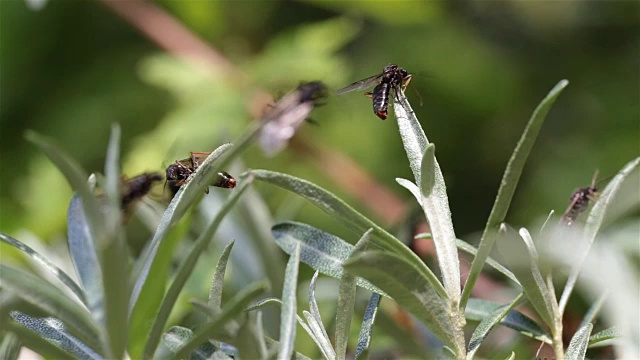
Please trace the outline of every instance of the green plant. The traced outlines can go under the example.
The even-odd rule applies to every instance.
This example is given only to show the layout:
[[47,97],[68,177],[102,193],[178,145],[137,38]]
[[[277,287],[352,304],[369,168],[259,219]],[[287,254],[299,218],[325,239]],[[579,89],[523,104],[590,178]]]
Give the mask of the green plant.
[[[44,137],[29,132],[28,139],[40,147],[65,176],[75,192],[68,211],[69,247],[80,281],[79,285],[50,261],[16,239],[2,233],[0,240],[23,251],[53,274],[71,294],[34,275],[4,264],[0,265],[2,294],[0,321],[6,333],[1,349],[4,357],[14,353],[21,344],[50,357],[113,358],[175,359],[184,358],[305,358],[295,351],[296,323],[302,325],[326,359],[346,359],[357,286],[373,291],[363,318],[355,357],[366,357],[371,348],[373,328],[381,298],[388,297],[410,312],[442,342],[441,356],[472,359],[489,333],[499,324],[516,330],[526,336],[552,345],[557,359],[584,358],[587,347],[615,338],[618,333],[631,334],[634,327],[612,328],[591,336],[593,322],[605,299],[597,301],[565,350],[562,340],[562,317],[570,295],[611,202],[625,180],[638,169],[640,158],[633,160],[614,177],[591,210],[585,228],[545,225],[538,237],[571,244],[582,239],[587,243],[573,265],[562,298],[557,302],[549,263],[568,261],[542,241],[537,248],[528,229],[521,228],[518,236],[503,223],[527,158],[550,107],[569,82],[561,81],[538,106],[527,126],[509,162],[478,249],[455,237],[444,179],[435,155],[435,146],[429,142],[406,98],[400,93],[393,107],[414,180],[396,179],[414,195],[431,226],[430,237],[435,245],[440,277],[396,237],[323,188],[297,177],[266,170],[251,170],[242,175],[238,185],[182,256],[166,292],[164,279],[171,274],[172,255],[181,239],[172,235],[216,174],[251,144],[260,125],[254,126],[233,145],[224,145],[213,151],[167,208],[146,250],[131,265],[123,231],[119,203],[119,128],[114,125],[103,176],[88,176],[66,153]],[[193,311],[203,318],[194,329],[178,326],[167,327],[179,297],[222,220],[256,181],[272,184],[301,196],[354,232],[358,239],[342,239],[306,224],[291,222],[276,223],[270,230],[275,241],[290,257],[282,278],[269,276],[278,297],[269,297],[251,305],[254,299],[269,290],[266,280],[247,285],[223,304],[222,295],[225,271],[234,242],[229,243],[221,253],[215,269],[207,303],[192,300]],[[471,291],[485,263],[499,271],[514,282],[519,294],[505,305],[471,297]],[[318,272],[340,279],[333,345],[321,318],[315,291]],[[303,311],[304,320],[297,315],[297,287],[300,261],[316,271],[309,288],[309,311]],[[264,334],[261,309],[273,302],[281,304],[279,341]],[[471,271],[461,292],[458,249],[474,255]],[[513,309],[526,301],[542,320],[541,324]],[[488,256],[496,240],[511,270]],[[480,322],[467,343],[464,332],[467,321]],[[98,185],[105,191],[103,202],[96,197],[93,190]],[[632,346],[621,348],[632,355]]]

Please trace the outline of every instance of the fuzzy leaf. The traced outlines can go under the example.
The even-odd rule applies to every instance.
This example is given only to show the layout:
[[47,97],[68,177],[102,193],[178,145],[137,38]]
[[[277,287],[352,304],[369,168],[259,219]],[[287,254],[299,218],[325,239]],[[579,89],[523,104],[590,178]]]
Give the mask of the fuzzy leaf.
[[396,182],[403,187],[409,191],[416,199],[416,200],[421,207],[423,206],[422,201],[422,196],[419,189],[416,184],[415,184],[409,180],[402,178],[395,178]]
[[12,293],[16,295],[24,301],[43,311],[49,316],[59,319],[67,326],[69,333],[76,337],[89,346],[93,348],[100,349],[99,336],[99,331],[87,310],[74,301],[68,298],[63,292],[46,281],[27,272],[10,267],[0,263],[0,274],[1,286],[3,290]]
[[261,281],[252,284],[244,288],[224,305],[222,309],[214,319],[201,324],[196,332],[194,337],[190,339],[172,354],[170,358],[175,360],[184,358],[185,357],[209,339],[219,335],[224,329],[224,325],[234,318],[241,314],[251,301],[257,296],[265,292],[268,288],[268,283],[265,281]]
[[608,291],[605,291],[591,306],[583,318],[580,324],[580,328],[588,324],[589,322],[593,324],[608,296]]
[[224,278],[228,259],[234,244],[234,241],[232,241],[226,245],[221,254],[219,259],[213,276],[209,297],[208,306],[214,309],[220,309],[222,302],[222,294],[224,283]]
[[[535,321],[516,310],[510,310],[505,317],[501,319],[499,324],[510,328],[519,332],[524,335],[551,345],[552,340],[542,327],[538,325]],[[465,316],[467,320],[479,322],[486,318],[499,309],[501,305],[490,301],[474,298],[470,298],[465,311]]]
[[523,295],[521,292],[513,301],[508,304],[501,306],[492,312],[481,321],[474,331],[469,341],[467,355],[467,359],[472,359],[482,343],[489,333],[520,301]]
[[381,295],[374,292],[371,296],[364,314],[363,321],[360,332],[355,357],[357,359],[361,356],[368,351],[371,341],[373,326],[375,321],[378,308],[381,299]]
[[189,252],[187,256],[181,263],[176,273],[175,277],[163,299],[162,303],[154,319],[153,325],[149,334],[144,354],[144,358],[152,358],[160,339],[164,327],[179,295],[181,291],[196,265],[198,260],[208,245],[222,220],[235,204],[246,188],[252,182],[252,178],[250,177],[242,180],[241,183],[225,201],[216,215],[200,235]]
[[296,320],[297,288],[299,264],[301,255],[301,245],[298,244],[289,259],[285,272],[285,280],[282,297],[282,307],[280,333],[280,348],[277,356],[278,360],[286,360],[290,359],[293,352],[296,334]]
[[41,255],[33,249],[25,244],[3,233],[0,233],[0,241],[16,248],[23,252],[45,268],[61,282],[74,293],[83,304],[87,305],[87,302],[84,290],[61,269],[48,260],[47,258]]
[[394,298],[396,302],[412,313],[422,321],[443,341],[450,344],[459,344],[463,335],[453,324],[449,316],[448,306],[435,290],[427,279],[421,275],[419,271],[404,259],[392,253],[377,251],[369,251],[353,256],[344,264],[344,268],[348,271],[365,278],[379,287]]
[[[272,226],[272,236],[285,253],[291,255],[298,244],[301,246],[301,261],[323,274],[336,278],[340,278],[344,275],[342,266],[353,250],[354,246],[331,234],[324,232],[309,225],[295,222],[284,222]],[[357,285],[369,290],[381,293],[387,295],[369,282],[361,278],[356,278]]]
[[39,334],[26,328],[25,327],[14,322],[8,322],[6,326],[3,330],[17,335],[22,346],[31,350],[39,354],[44,357],[54,359],[75,359],[78,357],[73,354],[54,344],[45,339]]
[[365,217],[343,201],[324,189],[308,181],[284,174],[265,170],[252,170],[251,173],[255,175],[257,180],[264,181],[300,195],[311,202],[332,217],[359,235],[372,228],[371,241],[372,246],[376,246],[393,252],[408,260],[419,272],[431,282],[431,286],[435,289],[437,293],[446,296],[443,286],[432,272],[417,255],[410,250],[400,241],[369,219]]
[[474,259],[462,293],[461,306],[464,307],[471,294],[476,281],[493,246],[497,236],[499,227],[504,221],[525,164],[546,117],[551,107],[559,95],[569,82],[565,80],[561,80],[538,105],[528,123],[506,167],[497,196],[490,214],[478,247],[478,253]]
[[566,360],[582,360],[585,358],[586,352],[589,342],[589,337],[594,326],[590,323],[585,326],[581,327],[574,335],[566,351]]
[[607,340],[611,340],[621,336],[620,332],[618,331],[616,327],[611,327],[592,335],[589,338],[589,347],[593,347],[592,346],[600,343]]
[[315,297],[315,288],[318,275],[318,271],[316,271],[313,276],[309,286],[309,305],[310,311],[309,313],[313,321],[310,321],[309,317],[304,313],[308,323],[314,332],[319,342],[320,348],[327,359],[335,359],[335,353],[332,347],[326,330],[323,324],[320,312]]
[[54,318],[35,318],[17,311],[10,313],[13,320],[28,329],[32,331],[61,349],[72,354],[77,358],[84,359],[104,359],[99,354],[81,341],[67,332],[64,325],[61,321]]

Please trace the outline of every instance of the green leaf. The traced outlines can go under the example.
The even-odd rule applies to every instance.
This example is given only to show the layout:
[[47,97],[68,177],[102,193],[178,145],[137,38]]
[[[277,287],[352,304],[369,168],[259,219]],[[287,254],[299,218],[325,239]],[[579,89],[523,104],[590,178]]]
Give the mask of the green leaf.
[[309,326],[313,332],[315,340],[326,359],[335,359],[336,356],[328,335],[326,330],[322,322],[321,316],[315,297],[315,288],[318,275],[318,271],[316,271],[313,276],[309,286],[309,302],[310,312],[304,311],[303,312]]
[[368,280],[390,295],[399,304],[409,311],[419,319],[442,340],[446,343],[460,347],[464,340],[461,328],[456,327],[451,320],[448,307],[444,300],[431,285],[430,281],[423,276],[413,265],[397,255],[392,253],[377,251],[369,251],[355,255],[344,264],[344,269]]
[[611,340],[621,336],[621,335],[617,328],[615,327],[611,327],[592,335],[589,338],[589,347],[591,347],[602,342],[607,340]]
[[297,288],[299,264],[301,255],[301,246],[298,244],[289,259],[285,272],[285,281],[283,289],[280,334],[280,347],[277,358],[281,360],[290,359],[293,352],[296,334],[296,320]]
[[13,293],[26,302],[43,311],[49,316],[59,319],[67,326],[70,333],[92,348],[101,349],[100,344],[97,340],[99,337],[99,331],[89,313],[76,302],[68,298],[63,292],[46,281],[29,273],[1,264],[0,265],[0,280],[2,280],[2,290]]
[[226,245],[221,254],[216,267],[213,277],[209,296],[208,307],[215,309],[221,309],[222,299],[222,294],[224,283],[224,278],[226,270],[227,262],[234,244],[234,241],[232,241]]
[[261,281],[252,284],[244,288],[224,305],[217,317],[200,325],[199,329],[196,331],[195,336],[188,341],[173,354],[171,355],[171,359],[177,360],[185,357],[202,344],[206,342],[211,338],[214,338],[224,331],[224,325],[237,316],[241,315],[250,302],[258,295],[265,292],[268,288],[268,281]]
[[559,305],[560,315],[564,314],[565,309],[572,291],[577,281],[581,268],[596,237],[603,223],[608,207],[616,195],[625,179],[638,169],[640,162],[640,156],[624,166],[616,176],[612,179],[598,198],[590,212],[584,230],[584,238],[582,242],[587,244],[580,254],[577,256],[577,260],[572,268],[560,300]]
[[446,296],[443,286],[422,260],[399,240],[331,193],[308,181],[284,174],[265,170],[252,170],[251,173],[255,175],[257,180],[261,180],[297,194],[303,197],[345,226],[360,235],[372,227],[371,244],[398,254],[409,261],[422,275],[430,280],[434,289],[442,296]]
[[585,326],[581,327],[574,335],[570,342],[565,354],[567,360],[582,360],[585,358],[586,352],[589,342],[589,337],[594,326],[590,323]]
[[524,131],[506,167],[497,196],[490,214],[478,248],[478,254],[474,259],[462,293],[461,306],[464,307],[470,296],[476,281],[492,248],[498,234],[499,225],[504,221],[525,164],[546,117],[551,107],[561,92],[568,84],[568,80],[561,80],[541,102],[535,110]]
[[[224,152],[228,151],[233,146],[230,144],[226,144],[219,147],[212,152],[198,168],[196,172],[188,183],[183,186],[173,199],[163,215],[161,222],[151,241],[150,249],[132,291],[129,307],[131,312],[139,299],[141,291],[154,291],[159,297],[164,291],[164,285],[160,288],[152,285],[158,284],[157,278],[149,279],[149,274],[158,271],[158,268],[151,272],[152,267],[165,266],[170,266],[170,264],[155,264],[156,260],[156,254],[160,251],[160,247],[165,244],[164,240],[170,228],[176,224],[184,214],[187,206],[191,204],[199,194],[201,196],[207,183],[204,182],[204,176],[211,172],[214,162],[220,158]],[[182,203],[186,204],[178,207]]]
[[[538,325],[535,321],[516,310],[510,310],[505,317],[500,320],[500,325],[508,327],[519,332],[524,335],[551,345],[552,339],[543,328]],[[470,321],[481,321],[486,318],[499,309],[501,305],[490,301],[474,298],[470,298],[465,311],[466,318]]]
[[[163,345],[167,347],[172,352],[176,352],[190,340],[195,336],[192,330],[178,326],[173,326],[163,335],[162,340]],[[208,341],[202,344],[189,355],[188,360],[206,360],[211,358],[215,353],[217,359],[223,358],[232,359],[214,346],[211,342]]]
[[77,357],[48,341],[36,333],[14,322],[9,322],[6,327],[2,327],[4,331],[9,331],[17,335],[23,347],[27,348],[39,354],[44,357],[54,359],[76,359]]
[[241,183],[225,201],[216,215],[201,234],[198,238],[186,257],[181,263],[178,269],[175,277],[163,299],[163,301],[154,320],[144,352],[143,357],[147,359],[152,358],[157,346],[164,327],[179,295],[187,280],[191,274],[198,260],[208,245],[222,220],[235,204],[246,188],[252,181],[252,177],[241,179]]
[[[348,272],[343,272],[341,279],[338,296],[338,301],[336,311],[335,347],[336,357],[337,360],[344,360],[346,357],[346,353],[348,345],[349,332],[353,313],[356,293],[356,277]],[[372,229],[366,231],[356,245],[354,250],[352,251],[352,255],[356,253],[364,251],[370,240],[370,236]]]
[[107,236],[102,244],[98,247],[99,261],[101,266],[104,301],[104,319],[100,319],[104,326],[104,334],[107,338],[105,343],[108,347],[108,358],[122,358],[125,351],[128,338],[128,305],[130,285],[129,278],[129,268],[128,263],[122,260],[129,258],[126,240],[122,230],[121,197],[120,184],[121,180],[119,163],[120,145],[120,127],[113,125],[108,149],[105,170],[106,179],[105,190],[107,198],[107,204],[105,218]]
[[[490,257],[487,257],[486,262],[487,264],[504,275],[515,283],[520,287],[521,287],[520,283],[512,272],[502,265]],[[463,251],[474,256],[477,254],[477,249],[463,240],[457,239],[456,244],[458,249]]]
[[80,340],[67,332],[63,323],[59,320],[51,317],[45,318],[35,318],[14,310],[11,315],[14,321],[37,334],[61,349],[72,354],[77,358],[82,359],[104,359],[96,351],[80,341]]
[[[331,234],[324,232],[309,225],[295,222],[284,222],[272,226],[272,236],[285,253],[291,255],[299,243],[301,250],[301,261],[316,270],[326,275],[336,278],[341,278],[343,274],[342,266],[353,250],[354,246]],[[387,295],[369,282],[361,278],[357,278],[356,284],[366,289]]]
[[75,294],[80,301],[86,306],[87,302],[84,290],[61,269],[48,260],[47,258],[41,255],[33,249],[20,241],[3,233],[0,233],[0,241],[16,248],[23,252],[45,268]]
[[86,297],[87,306],[95,318],[101,318],[100,314],[103,310],[103,296],[102,275],[95,246],[95,241],[85,214],[81,197],[76,192],[71,198],[68,209],[67,216],[68,247],[75,270]]
[[81,197],[83,209],[97,244],[101,243],[105,236],[105,232],[103,218],[98,201],[89,187],[87,183],[88,176],[78,163],[74,161],[70,155],[53,142],[50,138],[42,136],[32,131],[28,131],[25,136],[27,140],[39,147],[45,154],[58,168],[65,177],[75,192]]
[[[512,269],[517,278],[520,282],[525,295],[543,321],[553,329],[554,328],[553,303],[552,296],[543,279],[538,266],[538,255],[530,235],[526,229],[522,228],[520,231],[522,242],[515,236],[500,236],[498,243],[499,249],[505,260]],[[528,266],[522,265],[528,261]]]
[[409,180],[402,178],[395,178],[396,182],[400,185],[406,189],[410,191],[410,192],[416,199],[416,200],[421,207],[423,206],[422,201],[422,196],[419,189],[416,184],[415,184]]
[[21,344],[16,334],[9,332],[5,332],[3,336],[2,342],[0,344],[0,358],[4,360],[17,360],[21,349]]
[[490,332],[520,301],[524,293],[520,293],[513,301],[508,304],[501,306],[492,312],[481,321],[474,331],[469,341],[467,355],[467,359],[472,359],[484,340]]
[[378,308],[381,299],[381,295],[374,292],[371,296],[364,314],[363,321],[360,332],[355,357],[357,359],[364,355],[364,353],[368,351],[371,341],[373,326],[375,321]]
[[514,360],[515,358],[515,352],[512,351],[511,354],[506,360]]
[[259,341],[263,339],[258,339],[255,329],[252,323],[248,319],[243,322],[239,329],[236,337],[236,341],[240,350],[239,358],[243,359],[266,359],[266,347],[263,349]]
[[452,222],[446,188],[442,173],[435,157],[435,148],[434,144],[429,144],[424,151],[421,166],[421,178],[422,206],[430,226],[432,238],[435,246],[444,286],[447,291],[448,297],[457,308],[460,298],[460,267],[456,243],[456,237]]

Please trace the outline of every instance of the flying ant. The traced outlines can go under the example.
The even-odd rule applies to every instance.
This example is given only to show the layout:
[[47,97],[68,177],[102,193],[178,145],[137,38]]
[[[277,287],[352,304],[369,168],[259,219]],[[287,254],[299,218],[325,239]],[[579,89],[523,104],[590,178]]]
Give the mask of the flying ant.
[[304,121],[308,119],[309,114],[318,103],[318,100],[327,96],[327,88],[322,82],[316,81],[311,82],[303,82],[293,91],[285,95],[272,106],[270,110],[266,112],[262,119],[264,123],[259,136],[259,142],[266,154],[271,156],[283,149]]
[[393,64],[388,64],[381,73],[356,82],[348,86],[337,91],[335,95],[340,95],[349,92],[359,90],[363,90],[372,86],[377,83],[372,92],[366,92],[365,95],[373,99],[373,110],[376,115],[383,120],[387,119],[390,92],[393,88],[397,98],[398,90],[405,91],[412,78],[412,74],[408,73],[405,69]]
[[123,210],[127,209],[132,204],[143,197],[148,193],[155,182],[158,182],[164,179],[162,174],[154,172],[155,173],[145,173],[122,181],[121,190],[121,206]]
[[594,200],[598,193],[598,190],[596,186],[596,180],[598,176],[598,171],[596,171],[590,185],[586,187],[576,189],[572,194],[570,198],[570,204],[562,217],[562,221],[569,226],[573,224],[576,220],[588,207],[590,201]]
[[[189,158],[178,160],[166,168],[166,181],[165,185],[168,185],[172,197],[174,197],[182,186],[183,185],[188,182],[189,178],[198,168],[210,153],[211,152],[191,152]],[[218,172],[218,178],[209,186],[214,186],[224,188],[234,188],[236,185],[236,180],[229,174],[225,172]],[[208,188],[204,192],[208,194]]]

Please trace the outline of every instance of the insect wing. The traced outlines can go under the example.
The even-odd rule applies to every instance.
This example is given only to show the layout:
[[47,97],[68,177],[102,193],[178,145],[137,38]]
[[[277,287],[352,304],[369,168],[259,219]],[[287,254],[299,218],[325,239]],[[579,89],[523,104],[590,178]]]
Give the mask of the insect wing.
[[576,193],[572,198],[570,204],[564,213],[562,217],[563,221],[569,225],[575,221],[576,219],[572,216],[571,216],[575,206],[580,199],[580,195]]
[[353,83],[337,91],[335,95],[340,95],[346,93],[359,90],[363,90],[368,88],[376,84],[379,80],[385,73],[381,73]]
[[191,156],[190,162],[192,166],[195,169],[201,165],[211,153],[212,152],[191,152],[192,158]]

